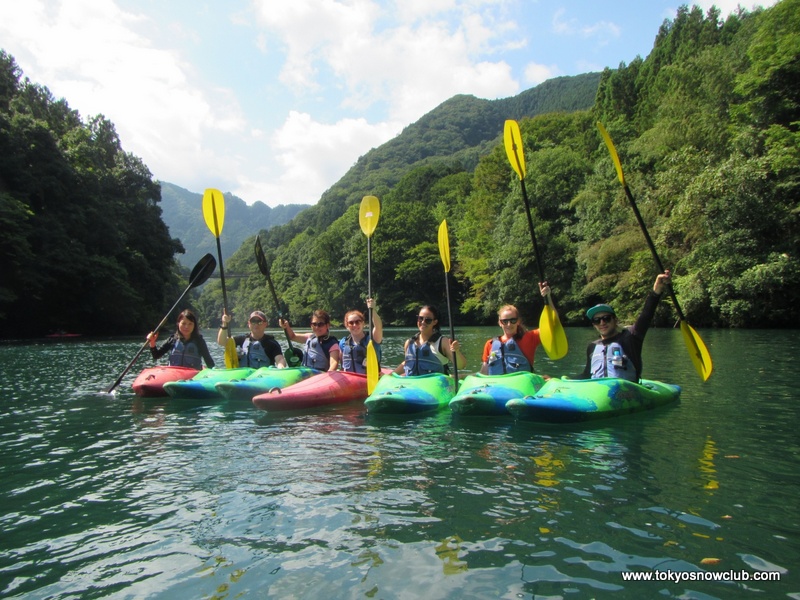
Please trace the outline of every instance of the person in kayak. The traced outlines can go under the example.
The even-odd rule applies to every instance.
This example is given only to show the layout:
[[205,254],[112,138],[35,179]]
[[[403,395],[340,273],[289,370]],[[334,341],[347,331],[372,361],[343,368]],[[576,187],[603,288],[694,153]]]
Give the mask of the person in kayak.
[[348,336],[340,340],[339,344],[342,360],[342,369],[345,371],[366,374],[366,366],[367,346],[371,340],[379,362],[381,357],[381,344],[383,336],[382,321],[376,310],[374,298],[367,298],[367,308],[371,311],[372,329],[370,333],[364,331],[365,316],[360,310],[352,310],[345,313],[344,323],[349,332]]
[[[248,320],[249,334],[245,334],[233,336],[239,360],[239,366],[257,368],[268,366],[274,366],[280,368],[286,368],[287,364],[282,352],[281,346],[273,336],[266,333],[268,322],[266,315],[262,311],[256,310],[251,313]],[[228,339],[227,332],[231,318],[225,311],[221,318],[221,325],[218,332],[217,343],[224,348]]]
[[466,359],[460,348],[460,342],[443,336],[440,331],[438,309],[431,305],[425,305],[419,311],[417,317],[418,332],[406,341],[404,347],[404,355],[405,359],[394,371],[399,374],[410,375],[422,375],[430,373],[440,373],[449,374],[449,365],[455,356],[458,360],[457,369],[463,369],[466,365]]
[[191,310],[187,309],[179,314],[177,320],[177,331],[170,336],[160,348],[156,348],[156,342],[158,338],[158,331],[150,332],[147,336],[152,357],[157,360],[169,352],[169,366],[183,366],[201,370],[203,360],[208,368],[212,368],[216,365],[210,354],[208,347],[197,326],[197,318]]
[[[533,372],[534,356],[537,348],[540,344],[540,338],[539,329],[529,330],[525,328],[523,320],[517,308],[509,304],[501,307],[498,312],[498,324],[502,330],[502,335],[487,340],[484,347],[480,372],[486,375],[496,375],[521,371]],[[550,294],[550,288],[547,282],[539,282],[540,293],[545,300],[555,310]]]
[[327,311],[319,309],[313,312],[310,323],[313,332],[301,334],[296,334],[287,320],[280,319],[279,323],[291,340],[300,343],[304,343],[304,357],[301,365],[325,371],[337,371],[340,362],[341,356],[337,337],[330,335],[330,317]]
[[634,325],[622,328],[613,309],[609,304],[598,304],[588,309],[586,314],[601,337],[588,345],[586,353],[586,364],[583,372],[574,379],[593,379],[607,377],[620,378],[635,382],[641,380],[642,366],[641,354],[644,338],[661,297],[670,284],[670,270],[666,270],[657,276],[652,289],[647,295],[643,308]]

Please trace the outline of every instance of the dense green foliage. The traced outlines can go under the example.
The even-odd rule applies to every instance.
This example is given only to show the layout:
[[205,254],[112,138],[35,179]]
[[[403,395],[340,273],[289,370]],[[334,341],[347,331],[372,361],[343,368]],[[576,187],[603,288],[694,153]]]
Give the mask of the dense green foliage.
[[151,327],[164,315],[156,315],[170,299],[177,298],[180,276],[172,255],[182,250],[180,242],[171,238],[161,218],[159,187],[141,160],[123,151],[113,124],[99,114],[86,122],[62,100],[55,100],[47,89],[22,78],[20,70],[12,58],[0,50],[0,218],[4,232],[0,248],[4,276],[0,282],[0,337],[40,335],[59,330],[109,334]]
[[[185,249],[185,253],[179,257],[181,265],[191,269],[203,255],[210,251],[215,242],[212,234],[201,215],[203,193],[190,191],[173,184],[161,181],[161,200],[162,218],[169,228],[170,234],[181,241]],[[230,256],[241,246],[242,241],[254,235],[259,231],[287,223],[308,206],[303,204],[281,205],[272,208],[260,201],[248,206],[241,198],[225,192],[225,217],[220,241],[223,257]]]
[[[674,285],[688,319],[697,326],[796,326],[800,319],[800,269],[798,265],[798,186],[800,174],[800,0],[784,0],[770,9],[735,14],[722,21],[718,11],[684,7],[661,27],[650,56],[602,73],[594,104],[588,111],[569,107],[521,120],[527,167],[526,183],[545,272],[565,323],[581,324],[585,307],[601,300],[612,302],[622,315],[633,317],[657,270],[595,124],[602,121],[615,141],[628,182],[663,262],[675,272]],[[444,275],[437,248],[437,224],[446,217],[451,228],[452,294],[463,324],[489,322],[501,303],[517,303],[530,323],[535,322],[542,305],[535,286],[538,276],[518,181],[507,160],[501,142],[502,120],[534,114],[505,100],[488,108],[475,98],[458,96],[408,128],[403,135],[364,156],[321,202],[286,226],[263,235],[271,248],[275,283],[294,318],[303,322],[313,308],[324,307],[340,320],[347,307],[362,307],[366,288],[366,240],[359,230],[357,205],[364,194],[375,194],[382,200],[382,214],[373,238],[372,286],[386,321],[405,324],[420,303],[444,304]],[[253,305],[272,310],[262,277],[256,276],[236,293],[239,319]],[[242,267],[253,262],[251,239],[234,258]],[[664,325],[676,318],[669,302],[662,303],[656,319]],[[211,289],[203,306],[219,305]]]
[[[367,287],[367,244],[358,224],[358,206],[364,194],[378,195],[383,208],[372,242],[372,287],[385,322],[408,325],[420,303],[445,304],[444,272],[436,244],[439,222],[447,218],[451,237],[451,294],[458,324],[488,323],[501,303],[517,303],[529,323],[535,321],[542,307],[536,284],[538,273],[519,186],[501,145],[504,119],[520,120],[527,167],[526,181],[542,263],[564,323],[583,324],[585,307],[601,300],[613,303],[621,316],[633,317],[657,270],[595,124],[600,120],[613,136],[628,182],[663,262],[675,272],[674,285],[687,318],[696,326],[753,327],[797,326],[800,321],[800,269],[798,265],[800,156],[800,0],[782,0],[769,10],[741,11],[721,21],[718,11],[683,7],[661,26],[650,55],[601,73],[553,80],[512,98],[490,101],[454,96],[382,146],[365,154],[318,202],[287,223],[260,233],[282,306],[276,308],[254,258],[252,236],[225,261],[226,272],[244,275],[228,278],[228,298],[237,326],[257,307],[274,316],[281,311],[303,325],[314,308],[326,308],[338,322],[348,308],[363,308]],[[58,328],[107,333],[148,329],[183,288],[173,254],[181,249],[161,220],[160,189],[140,160],[122,151],[113,126],[100,115],[85,123],[62,101],[55,101],[46,89],[23,80],[13,60],[3,53],[0,59],[0,218],[8,231],[0,245],[4,271],[0,286],[0,336],[36,334]],[[206,324],[215,321],[223,306],[219,279],[206,284],[197,303]],[[656,318],[663,325],[676,318],[670,302],[663,302]],[[214,241],[205,233],[198,209],[194,228],[213,253]]]

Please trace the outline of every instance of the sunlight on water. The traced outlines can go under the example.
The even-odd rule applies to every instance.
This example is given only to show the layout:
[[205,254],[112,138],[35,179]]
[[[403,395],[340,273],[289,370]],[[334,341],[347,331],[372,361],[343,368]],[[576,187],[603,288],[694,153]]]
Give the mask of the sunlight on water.
[[[799,492],[796,375],[788,362],[799,354],[795,332],[701,332],[715,360],[715,375],[704,385],[695,374],[678,332],[653,330],[646,344],[645,367],[648,377],[682,384],[681,402],[648,413],[582,425],[549,425],[514,421],[510,417],[472,418],[442,412],[411,418],[368,416],[359,402],[302,413],[263,413],[247,403],[136,398],[129,389],[132,378],[151,361],[143,357],[113,395],[104,393],[139,348],[140,340],[0,345],[0,437],[2,489],[0,496],[0,595],[20,598],[243,597],[318,598],[710,598],[781,597],[800,593],[797,497]],[[780,571],[780,582],[626,582],[621,572],[667,570],[689,573],[704,571]],[[538,370],[555,375],[580,372],[589,329],[568,330],[571,353],[557,364],[537,355]],[[485,328],[458,333],[476,371],[483,342],[495,329]],[[389,331],[383,354],[388,365],[400,361],[403,340],[414,330]]]

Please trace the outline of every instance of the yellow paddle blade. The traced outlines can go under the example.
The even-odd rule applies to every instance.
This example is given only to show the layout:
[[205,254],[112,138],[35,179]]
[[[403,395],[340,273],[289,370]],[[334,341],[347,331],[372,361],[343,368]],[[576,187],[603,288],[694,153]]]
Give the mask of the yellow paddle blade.
[[597,125],[600,132],[611,155],[611,157],[616,169],[620,183],[624,186],[626,185],[621,163],[615,147],[607,131],[602,124],[598,120]]
[[359,217],[359,223],[363,233],[368,237],[372,235],[377,225],[380,214],[380,203],[377,197],[373,196],[364,196],[360,204]]
[[693,364],[697,372],[701,377],[703,381],[707,381],[711,374],[713,369],[712,361],[707,347],[694,328],[684,321],[680,321],[680,325],[684,340],[686,346]]
[[219,237],[223,227],[225,210],[224,203],[224,197],[221,191],[210,188],[205,190],[203,197],[203,211],[204,219],[208,227],[215,237]]
[[440,255],[446,273],[450,272],[450,252],[448,228],[446,220],[443,220],[440,225],[438,231],[438,243]]
[[226,368],[238,368],[239,364],[235,341],[232,337],[228,337],[225,348],[224,357]]
[[548,356],[552,360],[558,360],[566,356],[568,349],[568,344],[565,332],[556,311],[546,304],[540,316],[539,326],[540,340]]
[[504,142],[505,148],[510,164],[521,180],[525,178],[526,171],[524,153],[522,147],[522,141],[520,129],[518,123],[514,120],[506,120],[504,128]]
[[377,385],[380,374],[380,370],[376,352],[372,340],[370,340],[367,347],[367,393],[371,395]]

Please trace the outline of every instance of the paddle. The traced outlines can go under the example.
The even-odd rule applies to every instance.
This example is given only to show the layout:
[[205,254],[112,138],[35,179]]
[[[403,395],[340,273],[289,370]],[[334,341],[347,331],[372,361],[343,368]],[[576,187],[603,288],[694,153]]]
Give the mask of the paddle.
[[[217,252],[219,263],[220,275],[223,297],[223,306],[224,314],[228,313],[227,295],[220,241],[220,236],[224,221],[224,195],[218,190],[209,188],[205,190],[203,198],[203,213],[206,224],[216,239]],[[235,343],[228,327],[227,332],[227,340],[224,355],[225,363],[227,368],[238,368],[238,357]]]
[[[367,263],[368,285],[368,298],[372,298],[371,281],[371,237],[377,225],[380,214],[380,202],[376,196],[364,196],[359,207],[359,222],[361,230],[367,238]],[[377,384],[380,375],[377,355],[373,344],[371,324],[372,318],[372,308],[368,312],[367,330],[371,336],[367,347],[367,391],[371,395]]]
[[[153,331],[156,333],[162,328],[172,312],[191,289],[200,285],[208,279],[216,267],[216,262],[214,258],[211,254],[207,254],[199,260],[191,272],[189,279],[189,284],[155,329]],[[146,341],[116,380],[107,390],[106,393],[110,393],[117,387],[141,354],[149,344],[149,340]]]
[[[540,281],[546,281],[544,274],[530,209],[530,204],[525,185],[525,162],[520,130],[517,122],[513,120],[506,120],[504,130],[504,143],[507,155],[512,167],[519,177],[529,230],[535,255]],[[552,307],[548,298],[542,311],[539,323],[540,340],[548,356],[553,360],[561,359],[567,354],[568,346],[566,335],[557,313]]]
[[[674,289],[670,285],[668,289],[678,316],[684,341],[695,369],[704,382],[709,379],[713,369],[713,364],[708,350],[704,342],[694,328],[686,322],[685,317],[678,302]],[[625,180],[619,157],[610,136],[602,124],[598,121],[597,126],[611,155],[620,183],[621,183],[660,273],[665,270],[630,190]]]
[[[444,268],[446,288],[446,297],[451,340],[455,340],[454,326],[452,316],[448,274],[450,270],[450,252],[448,228],[446,219],[441,222],[438,231],[438,243],[440,255]],[[455,391],[458,391],[458,377],[457,358],[455,353],[453,353],[454,379]]]
[[[273,284],[270,273],[269,265],[260,242],[259,236],[257,234],[255,244],[255,254],[258,266],[262,274],[266,277],[269,288],[280,319],[284,319],[280,303]],[[288,366],[293,367],[297,367],[301,365],[303,357],[303,353],[301,349],[294,347],[288,333],[288,331],[284,330],[288,344],[288,348],[284,353]]]

